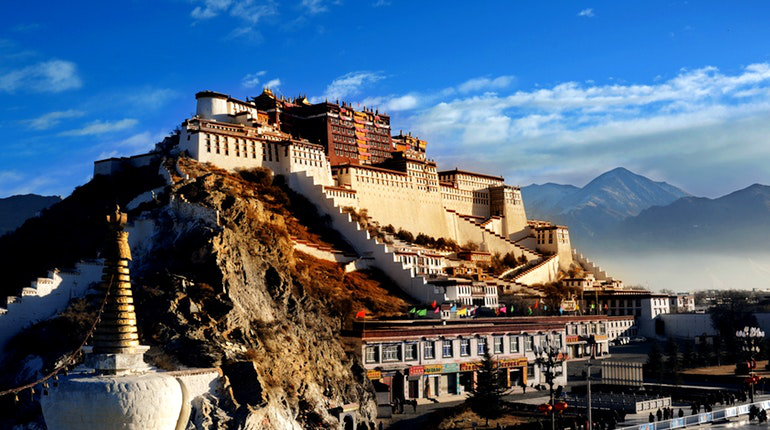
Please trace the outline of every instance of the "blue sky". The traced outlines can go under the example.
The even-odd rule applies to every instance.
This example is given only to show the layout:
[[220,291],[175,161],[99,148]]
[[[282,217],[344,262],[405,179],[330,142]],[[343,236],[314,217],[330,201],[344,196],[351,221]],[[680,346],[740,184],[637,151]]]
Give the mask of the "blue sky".
[[621,165],[657,180],[665,180],[697,195],[713,197],[756,183],[770,182],[770,2],[655,1],[633,2],[572,1],[554,2],[492,2],[338,1],[308,0],[287,2],[211,0],[135,1],[113,2],[20,2],[5,7],[0,23],[0,197],[29,192],[66,195],[90,178],[94,159],[143,152],[194,112],[194,93],[208,88],[240,98],[257,95],[265,84],[286,96],[305,94],[312,99],[343,99],[390,112],[394,130],[405,129],[429,140],[428,153],[443,168],[460,167],[504,175],[510,184],[554,182],[582,185],[598,174]]

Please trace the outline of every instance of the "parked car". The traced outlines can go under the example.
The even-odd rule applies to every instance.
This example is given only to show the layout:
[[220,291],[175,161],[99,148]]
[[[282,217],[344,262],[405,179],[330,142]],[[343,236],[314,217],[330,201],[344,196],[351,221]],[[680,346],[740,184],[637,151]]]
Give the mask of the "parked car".
[[630,339],[630,342],[640,343],[642,342],[646,342],[648,339],[646,337],[642,336],[635,336]]

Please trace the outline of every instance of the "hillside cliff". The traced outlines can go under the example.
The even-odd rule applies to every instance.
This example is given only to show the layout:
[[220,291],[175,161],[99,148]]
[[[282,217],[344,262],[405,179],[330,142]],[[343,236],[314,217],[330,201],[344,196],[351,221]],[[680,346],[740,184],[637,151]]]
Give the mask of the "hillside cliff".
[[[148,354],[151,363],[160,368],[221,367],[228,381],[227,390],[201,404],[193,420],[201,428],[285,429],[300,428],[339,428],[334,408],[357,403],[359,419],[366,425],[373,422],[375,406],[363,368],[359,364],[356,340],[343,336],[355,311],[366,309],[368,314],[393,315],[402,312],[407,304],[388,289],[387,282],[375,273],[346,274],[337,266],[294,251],[288,234],[299,234],[324,240],[296,220],[312,214],[291,213],[288,208],[300,206],[261,171],[232,174],[186,160],[181,163],[183,172],[191,178],[168,185],[162,197],[149,201],[130,215],[145,227],[134,233],[132,272],[141,342],[153,346]],[[39,346],[49,331],[33,328],[23,342],[17,341],[10,355],[29,362],[29,356],[40,355],[47,368],[58,355]],[[18,361],[15,368],[22,368],[25,363]]]

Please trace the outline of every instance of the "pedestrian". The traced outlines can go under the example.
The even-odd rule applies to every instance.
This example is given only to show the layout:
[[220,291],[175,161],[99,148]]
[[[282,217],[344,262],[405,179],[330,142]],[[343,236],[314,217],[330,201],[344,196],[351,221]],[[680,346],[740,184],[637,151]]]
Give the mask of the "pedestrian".
[[413,408],[413,412],[416,413],[417,407],[417,403],[416,399],[412,399],[411,404]]
[[658,409],[656,413],[657,421],[661,421],[663,415],[661,409]]
[[650,412],[649,417],[649,422],[652,423],[655,421],[655,417],[652,412]]
[[684,416],[684,412],[682,408],[680,408],[678,413],[678,417],[681,418]]

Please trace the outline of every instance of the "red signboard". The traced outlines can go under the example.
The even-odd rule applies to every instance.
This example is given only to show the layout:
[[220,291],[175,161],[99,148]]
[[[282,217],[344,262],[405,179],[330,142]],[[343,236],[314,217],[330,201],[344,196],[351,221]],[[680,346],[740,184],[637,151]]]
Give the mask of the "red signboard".
[[409,376],[417,376],[422,375],[426,372],[423,366],[414,366],[409,368]]

